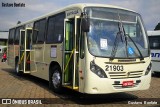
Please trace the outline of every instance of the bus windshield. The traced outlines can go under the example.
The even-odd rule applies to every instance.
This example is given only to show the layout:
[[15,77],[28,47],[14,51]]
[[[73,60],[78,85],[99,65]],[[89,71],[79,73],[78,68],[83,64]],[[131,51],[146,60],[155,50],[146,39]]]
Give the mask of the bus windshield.
[[[86,11],[89,16],[90,20],[90,30],[87,35],[87,38],[89,51],[92,55],[102,57],[112,57],[113,52],[115,51],[115,58],[138,58],[142,56],[145,57],[149,56],[148,43],[147,37],[143,26],[142,23],[140,15],[136,13],[124,10],[117,9],[103,8],[96,8],[88,7],[90,8],[86,8]],[[120,31],[121,31],[120,26],[124,26],[122,28],[126,36],[119,35]]]

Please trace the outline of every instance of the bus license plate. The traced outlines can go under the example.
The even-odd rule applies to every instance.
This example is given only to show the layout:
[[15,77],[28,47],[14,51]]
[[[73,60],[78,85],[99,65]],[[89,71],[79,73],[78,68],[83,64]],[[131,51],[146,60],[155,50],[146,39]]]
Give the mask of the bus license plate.
[[129,86],[133,86],[133,81],[123,81],[122,86],[125,87]]

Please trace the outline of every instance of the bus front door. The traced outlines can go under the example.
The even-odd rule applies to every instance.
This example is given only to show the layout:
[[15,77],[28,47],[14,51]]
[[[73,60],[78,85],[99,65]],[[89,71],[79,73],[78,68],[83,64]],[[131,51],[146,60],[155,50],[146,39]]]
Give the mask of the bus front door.
[[30,73],[30,54],[31,48],[30,50],[31,46],[31,41],[32,29],[30,28],[25,29],[27,30],[20,30],[20,43],[19,58],[19,71],[22,71],[24,73]]
[[77,90],[78,88],[78,64],[79,66],[78,62],[79,58],[77,57],[79,57],[78,46],[79,42],[78,44],[77,29],[77,19],[76,17],[72,19],[65,19],[65,31],[64,48],[63,69],[63,76],[62,74],[63,78],[63,85],[70,88]]
[[19,48],[20,48],[19,51],[19,71],[24,71],[24,59],[25,45],[25,30],[20,29],[22,30],[20,30],[20,35]]

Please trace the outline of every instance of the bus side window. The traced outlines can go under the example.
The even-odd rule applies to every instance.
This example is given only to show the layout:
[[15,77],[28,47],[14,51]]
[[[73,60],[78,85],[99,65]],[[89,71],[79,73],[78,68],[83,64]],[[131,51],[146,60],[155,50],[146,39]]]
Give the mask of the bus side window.
[[37,37],[37,42],[39,43],[43,43],[44,42],[45,28],[46,23],[46,19],[44,19],[40,21],[39,24],[39,31]]
[[33,32],[33,44],[36,44],[37,40],[37,36],[39,32],[39,23],[37,22],[34,23]]
[[23,26],[21,26],[17,28],[16,29],[14,37],[14,44],[17,45],[19,44],[20,33],[20,29],[23,29]]
[[55,21],[55,17],[51,17],[48,19],[48,23],[47,26],[48,24],[47,29],[48,27],[47,32],[46,43],[52,43],[54,40],[54,32],[55,26],[54,28],[55,23],[54,25]]
[[54,34],[55,32],[55,39],[56,41],[54,42],[59,43],[61,43],[63,41],[64,31],[64,13],[62,13],[56,16],[55,29],[56,27]]
[[45,28],[46,24],[46,19],[42,19],[42,20],[37,21],[34,23],[33,34],[33,44],[40,43],[44,43],[45,37],[45,30],[46,26]]
[[46,43],[50,44],[53,43],[61,43],[63,41],[64,31],[64,20],[65,14],[63,13],[62,13],[49,17],[47,27],[48,28],[47,31]]
[[149,36],[149,41],[151,50],[152,49],[160,49],[160,41],[159,43],[160,39],[160,36]]
[[14,36],[15,30],[16,29],[10,29],[9,34],[9,38],[8,43],[9,45],[13,45]]

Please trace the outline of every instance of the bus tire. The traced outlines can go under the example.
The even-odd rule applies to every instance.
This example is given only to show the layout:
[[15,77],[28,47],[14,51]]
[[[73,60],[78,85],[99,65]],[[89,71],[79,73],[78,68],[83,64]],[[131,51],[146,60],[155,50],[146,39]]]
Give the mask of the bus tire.
[[16,60],[15,63],[15,73],[19,76],[21,76],[23,73],[19,71],[19,67],[18,60]]
[[57,66],[52,67],[50,72],[49,79],[49,84],[51,89],[56,93],[62,93],[62,75],[60,67],[56,65]]

